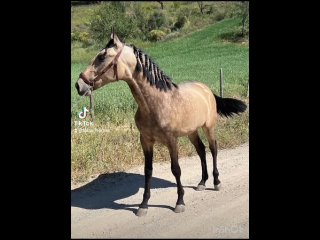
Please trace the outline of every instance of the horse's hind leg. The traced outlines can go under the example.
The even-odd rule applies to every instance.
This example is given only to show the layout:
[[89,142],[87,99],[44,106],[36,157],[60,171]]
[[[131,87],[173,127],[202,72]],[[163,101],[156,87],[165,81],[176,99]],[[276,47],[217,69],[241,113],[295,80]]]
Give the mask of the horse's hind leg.
[[173,137],[168,140],[167,146],[169,150],[171,161],[171,170],[176,179],[177,184],[177,188],[178,198],[175,209],[173,210],[177,213],[184,212],[185,208],[184,199],[183,201],[184,191],[183,186],[182,186],[180,178],[181,174],[181,169],[178,162],[178,155],[177,140],[178,139]]
[[145,187],[144,191],[143,200],[139,207],[139,208],[136,214],[137,216],[141,216],[146,215],[148,207],[148,201],[150,197],[150,184],[152,176],[152,172],[153,168],[152,166],[153,156],[153,147],[154,143],[155,142],[150,139],[143,137],[140,133],[140,139],[143,151],[145,158],[145,170],[144,168],[145,176]]
[[217,143],[215,139],[214,132],[214,128],[210,128],[204,127],[203,129],[206,135],[207,139],[209,143],[209,147],[212,154],[213,160],[213,170],[214,184],[214,188],[215,190],[219,190],[220,189],[220,185],[219,174],[217,166],[217,151],[218,151],[217,147]]
[[197,131],[195,131],[195,132],[189,135],[188,137],[191,142],[194,146],[199,156],[201,161],[202,173],[202,178],[198,185],[196,189],[197,191],[201,191],[205,189],[205,182],[207,181],[208,177],[207,166],[206,161],[206,157],[205,146],[201,140],[199,136]]

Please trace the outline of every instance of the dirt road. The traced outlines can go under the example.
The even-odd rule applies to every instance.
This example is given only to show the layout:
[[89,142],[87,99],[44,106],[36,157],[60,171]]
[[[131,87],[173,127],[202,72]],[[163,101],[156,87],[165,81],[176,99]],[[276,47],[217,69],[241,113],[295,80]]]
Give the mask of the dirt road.
[[222,150],[218,152],[218,168],[220,173],[221,187],[220,191],[213,191],[212,162],[212,156],[207,152],[207,159],[209,178],[206,184],[207,189],[200,192],[194,190],[201,178],[201,164],[198,156],[179,159],[182,174],[181,179],[185,192],[184,199],[187,209],[182,213],[173,213],[177,197],[175,179],[171,172],[169,163],[154,163],[151,195],[148,213],[143,217],[138,217],[134,214],[142,199],[144,182],[143,165],[123,173],[110,174],[101,176],[82,186],[72,186],[71,201],[71,238],[78,238],[249,238],[249,148],[248,143],[234,149]]

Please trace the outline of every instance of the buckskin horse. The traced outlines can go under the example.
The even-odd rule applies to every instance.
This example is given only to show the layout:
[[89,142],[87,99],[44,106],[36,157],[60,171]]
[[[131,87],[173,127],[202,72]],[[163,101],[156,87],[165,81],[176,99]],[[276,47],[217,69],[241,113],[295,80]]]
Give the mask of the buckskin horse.
[[125,45],[112,30],[111,37],[105,48],[96,55],[89,66],[81,73],[75,85],[79,95],[90,96],[93,91],[109,83],[122,80],[127,83],[138,106],[135,116],[135,122],[140,134],[140,138],[145,160],[145,185],[143,199],[136,213],[137,216],[146,215],[150,196],[150,183],[153,167],[153,149],[155,142],[163,143],[169,150],[171,161],[171,170],[176,180],[178,198],[174,212],[179,213],[185,211],[184,190],[180,180],[181,170],[178,161],[177,137],[187,136],[195,148],[201,160],[202,177],[196,189],[200,191],[205,189],[205,183],[208,178],[205,147],[198,134],[198,129],[202,128],[209,143],[209,147],[213,158],[213,181],[215,190],[219,190],[220,186],[219,174],[217,164],[217,144],[214,133],[218,115],[229,117],[245,111],[247,107],[245,103],[239,100],[230,98],[223,98],[215,95],[205,84],[198,82],[188,82],[177,85],[170,79],[146,53],[132,45]]

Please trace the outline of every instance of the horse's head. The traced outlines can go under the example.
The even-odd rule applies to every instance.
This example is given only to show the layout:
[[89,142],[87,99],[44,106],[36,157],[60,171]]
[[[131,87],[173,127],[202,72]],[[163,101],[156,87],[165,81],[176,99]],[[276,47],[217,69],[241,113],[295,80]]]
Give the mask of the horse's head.
[[107,44],[105,48],[100,51],[95,57],[85,71],[81,73],[78,80],[75,85],[77,89],[79,95],[84,95],[88,96],[91,95],[91,91],[99,88],[109,83],[119,80],[127,80],[132,79],[132,75],[134,71],[137,62],[132,48],[127,46],[122,42],[120,40],[114,32],[112,31],[111,37]]

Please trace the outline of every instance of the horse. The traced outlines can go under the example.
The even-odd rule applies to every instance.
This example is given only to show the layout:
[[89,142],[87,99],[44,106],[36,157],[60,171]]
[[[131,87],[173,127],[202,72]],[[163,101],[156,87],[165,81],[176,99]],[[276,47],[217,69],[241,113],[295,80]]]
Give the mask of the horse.
[[223,98],[216,95],[205,84],[198,82],[187,82],[177,85],[159,67],[147,54],[133,45],[128,45],[121,41],[113,29],[110,38],[107,44],[92,60],[85,70],[81,72],[75,86],[80,96],[90,96],[92,92],[108,84],[121,80],[127,83],[138,106],[135,116],[135,122],[140,134],[140,139],[145,161],[144,167],[145,181],[143,199],[136,213],[137,216],[143,216],[147,214],[149,200],[151,195],[150,189],[153,167],[153,149],[155,142],[165,145],[169,151],[171,162],[171,170],[176,180],[178,198],[173,212],[180,213],[185,211],[184,190],[180,180],[181,172],[178,160],[178,152],[177,141],[179,137],[187,136],[196,149],[201,161],[202,177],[196,189],[200,192],[206,188],[205,184],[208,178],[205,147],[198,134],[198,129],[202,128],[208,141],[213,160],[213,182],[215,190],[219,190],[221,185],[217,163],[217,143],[214,132],[217,122],[218,115],[226,117],[230,117],[245,111],[247,107],[243,101],[231,98]]

